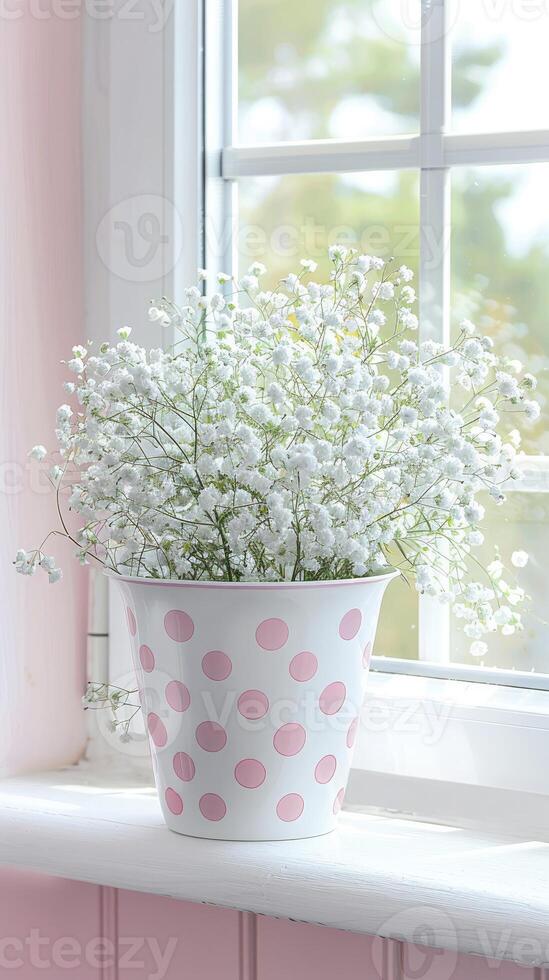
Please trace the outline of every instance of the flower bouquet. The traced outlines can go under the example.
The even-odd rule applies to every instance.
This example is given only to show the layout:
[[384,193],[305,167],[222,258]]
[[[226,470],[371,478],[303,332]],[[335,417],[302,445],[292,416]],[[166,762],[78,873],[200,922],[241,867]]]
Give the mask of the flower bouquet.
[[[117,343],[74,348],[65,389],[72,400],[57,412],[57,451],[50,474],[57,495],[61,534],[73,541],[79,561],[99,564],[118,581],[123,592],[140,693],[148,727],[160,796],[169,827],[192,835],[250,839],[308,836],[330,830],[343,797],[382,595],[389,579],[400,571],[422,593],[452,604],[478,657],[485,653],[485,634],[519,630],[523,591],[504,576],[499,554],[486,568],[477,559],[486,494],[503,504],[505,483],[518,478],[519,418],[537,418],[540,406],[530,398],[536,379],[497,357],[491,340],[463,321],[450,347],[418,338],[411,270],[336,245],[330,249],[331,272],[327,283],[314,280],[315,263],[307,259],[274,290],[261,287],[266,268],[256,262],[239,281],[222,274],[214,285],[202,271],[180,308],[163,298],[148,311],[153,325],[168,328],[173,344],[148,350],[131,342],[129,326],[119,330]],[[17,552],[16,569],[26,575],[42,568],[55,583],[62,575],[44,542],[37,550]],[[37,445],[31,455],[44,460],[47,450]],[[66,519],[69,510],[78,517],[78,531]]]

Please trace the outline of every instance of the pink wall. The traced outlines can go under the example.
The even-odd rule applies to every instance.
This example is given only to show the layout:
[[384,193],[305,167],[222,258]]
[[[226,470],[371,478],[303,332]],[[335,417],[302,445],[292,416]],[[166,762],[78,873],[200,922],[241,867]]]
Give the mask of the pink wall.
[[[393,957],[382,940],[315,926],[186,903],[164,898],[53,879],[38,875],[0,870],[0,976],[12,969],[20,980],[59,980],[60,976],[82,980],[241,980],[491,980],[540,980],[540,970],[416,946],[391,944]],[[502,936],[509,932],[511,923],[502,923]],[[18,966],[9,965],[16,958]]]
[[101,935],[100,896],[99,888],[28,873],[4,870],[0,872],[0,976],[14,976],[21,980],[35,980],[39,977],[49,980],[71,975],[79,980],[103,980],[95,958],[94,940]]
[[2,402],[0,440],[0,774],[54,766],[77,759],[83,745],[84,724],[79,702],[84,682],[85,574],[69,563],[66,549],[54,546],[69,574],[59,586],[17,576],[10,564],[18,546],[30,548],[38,545],[55,520],[53,493],[44,493],[37,481],[38,471],[29,465],[26,454],[36,442],[54,447],[55,408],[63,401],[61,358],[68,356],[72,345],[83,340],[81,210],[80,94],[80,20],[60,20],[44,0],[28,9],[23,2],[3,6],[22,15],[16,19],[0,18],[0,124],[3,142],[0,157],[0,386]]

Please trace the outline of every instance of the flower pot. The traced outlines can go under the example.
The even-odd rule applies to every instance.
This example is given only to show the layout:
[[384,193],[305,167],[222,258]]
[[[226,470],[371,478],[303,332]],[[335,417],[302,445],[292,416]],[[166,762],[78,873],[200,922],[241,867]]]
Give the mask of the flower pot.
[[157,787],[166,823],[175,832],[203,838],[238,840],[277,840],[313,837],[333,830],[347,783],[381,601],[387,584],[398,572],[364,579],[313,583],[220,583],[169,581],[113,576],[122,590],[142,704],[149,735]]

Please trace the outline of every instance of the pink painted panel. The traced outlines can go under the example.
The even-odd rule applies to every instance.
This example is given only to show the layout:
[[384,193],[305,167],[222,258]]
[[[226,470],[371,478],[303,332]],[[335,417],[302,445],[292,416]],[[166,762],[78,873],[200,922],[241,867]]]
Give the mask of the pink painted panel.
[[86,575],[69,558],[70,549],[49,545],[70,573],[60,585],[52,586],[37,576],[32,582],[16,575],[11,565],[17,546],[35,548],[55,521],[55,499],[26,457],[34,443],[54,446],[55,408],[66,399],[61,384],[66,372],[59,363],[83,337],[80,117],[81,18],[60,18],[55,0],[41,0],[40,4],[8,4],[10,16],[3,14],[0,32],[0,120],[3,150],[0,156],[0,413],[0,648],[0,774],[52,767],[77,759],[84,742],[84,723],[79,703],[84,680],[85,602]]
[[[535,970],[508,961],[489,959],[479,956],[458,955],[449,951],[437,950],[411,944],[404,947],[402,965],[402,980],[491,980],[536,980]],[[504,950],[507,930],[502,930],[502,952],[508,954],[510,950]]]
[[380,938],[361,936],[337,930],[269,918],[258,918],[258,980],[391,980],[398,976],[400,980],[514,980],[537,980],[535,971],[507,961],[500,962],[477,956],[466,956],[416,945],[404,946],[399,970],[397,945],[390,950]]
[[313,925],[292,922],[285,920],[259,917],[257,921],[258,932],[257,943],[258,967],[258,980],[348,980],[380,980],[372,955],[374,940],[368,937]]
[[[253,940],[249,922],[242,923],[240,913],[127,891],[112,893],[101,922],[101,889],[95,886],[27,873],[0,869],[0,975],[15,970],[20,980],[33,980],[74,976],[81,980],[148,978],[156,980],[240,980],[254,976]],[[505,961],[456,954],[415,945],[403,946],[399,965],[397,943],[391,951],[381,939],[285,920],[257,917],[257,980],[395,980],[501,980],[537,980],[537,971]],[[118,934],[118,955],[113,943]],[[520,949],[519,954],[537,952]]]
[[76,977],[80,980],[102,980],[97,958],[102,954],[96,943],[100,934],[99,891],[97,886],[51,878],[31,873],[0,869],[0,977],[14,975],[19,980],[57,980],[61,977]]
[[239,914],[235,912],[122,890],[118,895],[118,931],[120,946],[118,980],[127,980],[154,977],[158,980],[239,980]]

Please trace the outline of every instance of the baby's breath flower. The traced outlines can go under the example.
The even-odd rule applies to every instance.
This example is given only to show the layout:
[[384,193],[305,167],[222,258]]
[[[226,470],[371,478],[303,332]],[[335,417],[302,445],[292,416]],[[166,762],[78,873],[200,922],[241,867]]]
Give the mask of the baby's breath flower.
[[[506,574],[498,553],[479,582],[471,572],[480,565],[473,552],[482,545],[483,493],[503,503],[502,484],[518,476],[519,417],[538,418],[540,405],[526,398],[536,381],[514,362],[497,358],[491,341],[465,320],[454,346],[413,339],[418,326],[411,270],[336,244],[328,250],[333,269],[327,282],[305,282],[317,263],[307,258],[272,291],[259,287],[266,267],[255,261],[238,283],[222,273],[215,278],[222,291],[206,296],[195,284],[184,291],[181,309],[166,298],[152,302],[148,317],[156,327],[172,326],[180,335],[174,348],[163,349],[161,336],[150,351],[130,342],[130,327],[122,327],[114,344],[104,343],[91,351],[75,345],[68,366],[73,378],[64,385],[73,402],[57,409],[56,432],[61,460],[50,472],[60,507],[73,510],[58,532],[69,536],[79,562],[101,563],[118,572],[154,578],[254,581],[337,579],[368,575],[391,563],[405,570],[421,593],[451,604],[472,642],[471,656],[485,656],[484,634],[519,631],[524,592]],[[62,577],[56,560],[46,552],[19,550],[14,561],[17,571],[28,576],[42,570],[53,584]],[[93,703],[103,700],[118,710],[129,694],[100,687],[89,695]],[[448,403],[442,366],[455,369],[452,407]],[[36,446],[29,455],[38,460],[46,458],[46,447]],[[515,552],[511,564],[524,568],[524,552]],[[206,270],[199,270],[198,284],[206,280]],[[124,736],[125,720],[114,722]]]
[[30,450],[29,456],[38,461],[41,461],[46,458],[47,454],[47,449],[42,445],[36,445]]
[[518,568],[523,568],[527,565],[529,558],[528,553],[522,550],[518,550],[513,552],[511,557],[511,561],[514,566]]
[[481,658],[485,656],[488,650],[488,647],[486,643],[480,640],[477,640],[472,643],[470,647],[470,655],[476,658]]

